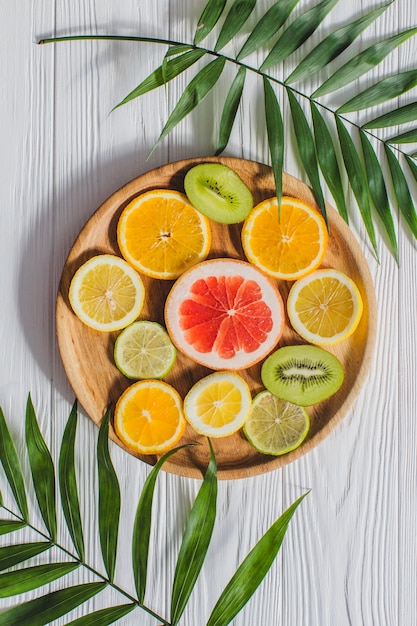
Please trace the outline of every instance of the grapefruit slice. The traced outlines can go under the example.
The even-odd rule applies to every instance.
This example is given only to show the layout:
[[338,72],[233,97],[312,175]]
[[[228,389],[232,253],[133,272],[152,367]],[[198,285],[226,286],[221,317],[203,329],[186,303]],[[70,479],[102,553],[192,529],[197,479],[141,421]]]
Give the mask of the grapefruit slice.
[[228,259],[214,259],[200,263],[183,274],[174,284],[167,298],[165,308],[165,324],[175,346],[184,354],[196,362],[215,370],[238,370],[247,368],[265,358],[277,344],[282,334],[284,323],[284,307],[280,293],[272,281],[254,266],[244,261]]

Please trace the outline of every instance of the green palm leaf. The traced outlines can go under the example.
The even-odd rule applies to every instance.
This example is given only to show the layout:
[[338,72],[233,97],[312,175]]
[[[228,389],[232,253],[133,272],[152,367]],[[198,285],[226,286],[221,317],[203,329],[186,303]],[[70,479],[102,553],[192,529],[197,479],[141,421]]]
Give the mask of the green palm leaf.
[[157,142],[151,151],[151,155],[156,148],[181,120],[185,117],[198,105],[214,86],[222,73],[225,63],[225,58],[219,57],[201,69],[188,85],[168,119],[163,129]]
[[43,626],[64,615],[74,609],[94,596],[106,587],[106,583],[86,583],[56,591],[44,596],[29,601],[6,610],[0,614],[0,626],[21,626],[24,624],[30,624],[30,626]]
[[111,459],[109,451],[109,441],[108,437],[109,427],[110,411],[108,410],[103,418],[100,428],[97,445],[98,480],[99,500],[99,528],[100,542],[103,560],[109,580],[113,581],[116,559],[120,511],[120,489],[117,477]]
[[194,64],[205,55],[205,51],[192,49],[184,52],[173,59],[166,61],[146,78],[119,103],[115,106],[113,110],[152,90],[161,86],[171,81]]
[[170,45],[164,57],[164,58],[168,59],[173,56],[177,56],[182,54],[193,49],[192,45],[186,44],[176,44],[174,45]]
[[220,50],[231,41],[233,37],[237,34],[250,15],[254,8],[257,0],[234,0],[234,1],[227,15],[214,48],[217,53]]
[[417,127],[403,133],[390,137],[387,141],[388,144],[394,144],[415,143],[417,140]]
[[182,615],[200,572],[210,543],[216,517],[217,485],[217,468],[211,441],[210,446],[210,462],[205,474],[204,480],[195,500],[186,525],[176,565],[171,600],[171,626],[176,626]]
[[412,102],[412,103],[402,106],[369,121],[365,123],[362,127],[368,129],[384,128],[405,123],[417,121],[417,102]]
[[386,102],[403,94],[417,85],[417,70],[410,70],[383,79],[360,93],[338,108],[337,113],[343,113],[357,111],[375,106],[382,103]]
[[336,30],[326,37],[307,55],[285,81],[288,84],[298,81],[308,76],[313,75],[341,54],[361,33],[366,28],[374,21],[391,5],[394,0],[390,0],[390,2],[378,8],[372,10],[359,18]]
[[136,592],[140,603],[143,604],[145,595],[148,563],[149,546],[152,518],[152,504],[157,477],[164,463],[175,453],[190,444],[187,444],[170,450],[159,459],[148,476],[143,487],[136,512],[133,531],[132,544],[132,564],[134,576]]
[[224,104],[220,125],[218,147],[215,154],[218,155],[224,150],[229,140],[231,132],[242,96],[246,74],[246,67],[240,67],[230,88]]
[[275,35],[287,19],[299,0],[278,0],[270,8],[259,21],[241,49],[236,58],[240,60],[252,53],[256,51],[261,47]]
[[356,55],[342,66],[323,83],[312,95],[312,97],[322,96],[337,90],[345,86],[365,74],[377,65],[396,48],[417,33],[417,28],[412,28],[378,42],[370,46]]
[[0,549],[0,571],[12,567],[44,552],[52,547],[52,542],[32,542],[30,543],[24,543],[2,547]]
[[108,626],[133,611],[136,607],[136,605],[132,603],[106,608],[96,611],[67,623],[66,626]]
[[73,406],[64,431],[59,458],[59,483],[62,507],[69,532],[80,560],[84,560],[84,543],[79,503],[75,468],[74,453],[77,422],[77,403],[75,402]]
[[398,264],[398,247],[394,224],[385,183],[384,176],[379,160],[369,140],[364,132],[360,130],[360,135],[363,155],[368,182],[368,186],[373,205],[379,215],[387,233],[395,259]]
[[323,1],[295,19],[293,23],[288,26],[274,46],[262,64],[259,70],[264,71],[276,65],[287,58],[293,52],[303,44],[314,32],[333,7],[337,4],[338,0],[321,0]]
[[368,184],[361,162],[360,158],[350,135],[337,115],[336,120],[338,134],[343,158],[349,181],[357,202],[363,221],[377,258],[378,260],[378,254],[377,245],[372,218]]
[[283,190],[282,178],[284,155],[284,129],[281,111],[276,95],[268,79],[265,76],[263,80],[264,84],[265,114],[266,124],[269,148],[278,204],[278,216],[280,213],[280,209]]
[[56,508],[55,479],[55,474],[54,465],[51,456],[40,431],[30,395],[27,400],[25,429],[26,433],[26,442],[31,469],[34,487],[40,511],[46,527],[53,541],[56,540],[57,531]]
[[0,438],[1,442],[0,449],[0,459],[7,479],[20,512],[24,520],[28,521],[29,517],[25,487],[20,462],[12,439],[6,423],[2,409],[0,407]]
[[269,570],[281,546],[290,521],[296,509],[307,494],[304,494],[293,503],[267,531],[242,563],[230,581],[221,595],[211,614],[206,626],[227,626],[249,600],[258,587]]
[[9,520],[0,520],[0,536],[3,535],[13,532],[25,527],[26,526],[26,522],[21,521]]
[[287,88],[287,92],[292,116],[294,131],[301,160],[312,187],[315,198],[321,212],[328,225],[326,206],[321,186],[315,145],[312,133],[308,122],[301,106],[291,90]]
[[405,158],[411,172],[416,182],[417,182],[417,165],[413,159],[412,156],[406,155],[405,154]]
[[399,162],[390,148],[385,143],[385,151],[387,158],[393,184],[393,187],[398,206],[405,220],[414,236],[417,237],[417,215],[407,181]]
[[58,579],[70,573],[79,567],[80,563],[52,563],[35,566],[0,574],[0,598],[4,598],[28,592]]
[[197,45],[211,32],[221,16],[225,7],[227,0],[209,0],[202,13],[198,21],[198,22],[194,38],[194,44]]
[[339,212],[343,218],[348,224],[348,215],[341,175],[337,159],[336,151],[329,131],[325,122],[316,105],[311,101],[311,108],[314,132],[314,137],[318,161],[324,178],[335,201]]

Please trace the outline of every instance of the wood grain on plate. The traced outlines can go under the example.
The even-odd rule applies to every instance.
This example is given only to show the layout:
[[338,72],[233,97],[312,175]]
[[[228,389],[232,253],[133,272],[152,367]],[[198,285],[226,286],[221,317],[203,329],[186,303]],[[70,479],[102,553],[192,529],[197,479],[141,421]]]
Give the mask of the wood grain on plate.
[[[120,255],[116,235],[117,222],[123,208],[137,195],[148,190],[159,188],[183,190],[183,178],[190,167],[202,162],[221,162],[234,169],[253,192],[255,204],[275,195],[273,174],[271,168],[259,163],[234,158],[210,157],[178,161],[150,171],[133,180],[112,195],[93,215],[81,231],[70,252],[64,267],[58,292],[56,318],[58,343],[65,371],[76,396],[87,414],[98,426],[108,405],[115,403],[123,391],[132,383],[119,372],[113,363],[113,346],[118,333],[99,333],[82,324],[73,313],[68,300],[69,285],[76,270],[88,259],[97,254],[110,253]],[[325,438],[348,412],[365,381],[371,362],[376,336],[376,305],[374,288],[368,267],[360,247],[349,228],[332,207],[327,206],[331,234],[327,252],[322,266],[340,269],[350,276],[359,287],[364,301],[364,313],[358,328],[351,337],[328,349],[340,359],[345,369],[345,380],[338,392],[325,402],[308,409],[311,419],[311,429],[305,442],[295,451],[279,457],[268,456],[257,453],[240,432],[232,436],[213,440],[220,479],[242,478],[269,471],[282,466],[302,456]],[[164,466],[167,471],[186,476],[201,478],[209,459],[208,442],[188,427],[181,442],[193,442],[200,444],[178,451]],[[240,242],[241,225],[222,225],[212,222],[212,245],[209,258],[224,257],[245,259]],[[174,386],[183,397],[194,383],[212,371],[179,354],[175,365],[165,380]],[[164,302],[173,282],[156,280],[142,276],[148,296],[140,317],[164,323]],[[316,205],[310,188],[294,177],[284,174],[283,183],[284,194],[299,198]],[[254,394],[262,389],[259,364],[239,373],[245,378]],[[280,344],[304,343],[291,328],[288,321]],[[277,280],[279,289],[285,301],[291,284]],[[153,465],[158,457],[137,455],[143,461]],[[111,438],[124,447],[112,430]]]

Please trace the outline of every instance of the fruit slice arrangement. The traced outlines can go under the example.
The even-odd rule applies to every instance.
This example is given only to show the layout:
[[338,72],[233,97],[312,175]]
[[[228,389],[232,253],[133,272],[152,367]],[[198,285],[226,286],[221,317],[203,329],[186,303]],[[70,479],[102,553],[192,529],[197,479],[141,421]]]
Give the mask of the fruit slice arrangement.
[[[332,268],[319,269],[326,255],[328,236],[325,221],[317,211],[301,200],[286,195],[279,206],[276,198],[265,200],[253,208],[253,194],[238,175],[224,164],[208,163],[191,168],[183,178],[186,195],[174,190],[150,190],[131,200],[121,213],[117,227],[117,240],[123,259],[113,255],[98,255],[83,265],[75,274],[70,287],[69,298],[75,314],[86,324],[98,331],[122,330],[115,339],[114,362],[123,375],[137,382],[128,387],[117,402],[114,418],[115,431],[127,448],[141,454],[159,454],[173,447],[183,435],[186,422],[199,434],[211,437],[225,437],[241,429],[254,448],[263,454],[283,455],[299,447],[309,433],[310,417],[305,408],[322,402],[338,391],[344,382],[343,366],[335,356],[321,347],[341,342],[355,331],[362,315],[363,305],[359,290],[348,276]],[[246,258],[207,258],[211,251],[211,228],[215,222],[225,225],[241,223],[241,242]],[[177,350],[191,362],[216,371],[192,384],[183,399],[173,386],[162,380],[175,371]],[[174,281],[166,298],[164,316],[166,329],[153,319],[138,319],[145,298],[152,299],[153,286],[168,280]],[[278,347],[286,324],[285,308],[292,328],[306,344]],[[258,376],[255,388],[265,388],[252,399],[246,376],[239,375],[260,362],[253,375]],[[281,291],[289,294],[285,304],[279,288],[289,281],[293,283]]]

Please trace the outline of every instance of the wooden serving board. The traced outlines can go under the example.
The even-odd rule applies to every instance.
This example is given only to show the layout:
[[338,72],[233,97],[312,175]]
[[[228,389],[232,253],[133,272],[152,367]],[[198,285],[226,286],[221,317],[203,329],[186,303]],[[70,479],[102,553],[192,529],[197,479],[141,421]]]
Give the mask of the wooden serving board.
[[[92,256],[103,253],[120,254],[117,243],[116,228],[121,211],[139,193],[158,188],[182,190],[185,173],[193,166],[203,162],[221,162],[235,170],[252,191],[255,204],[275,195],[274,181],[271,167],[242,159],[209,157],[186,160],[168,164],[148,172],[131,181],[115,193],[93,214],[76,239],[64,266],[57,299],[56,320],[58,344],[66,374],[77,398],[87,414],[98,426],[109,404],[113,406],[121,394],[132,382],[120,373],[113,363],[113,346],[118,333],[100,333],[89,328],[79,321],[72,311],[68,298],[69,285],[76,270]],[[353,335],[330,349],[345,366],[345,379],[343,385],[335,395],[318,405],[308,408],[311,420],[311,429],[305,442],[293,452],[277,457],[263,455],[255,451],[241,432],[212,441],[217,460],[219,477],[223,479],[242,478],[273,470],[293,461],[308,452],[329,434],[348,412],[366,379],[373,353],[376,335],[376,302],[374,288],[364,255],[348,226],[331,206],[327,206],[331,234],[327,252],[322,266],[340,269],[350,276],[359,287],[364,303],[364,312],[358,328]],[[178,451],[164,466],[165,470],[180,475],[201,478],[209,460],[208,441],[188,427],[180,443],[193,442],[200,444]],[[229,226],[212,222],[212,245],[209,258],[224,257],[244,259],[240,238],[241,224]],[[147,295],[140,319],[149,319],[164,324],[164,303],[173,282],[156,280],[142,275]],[[176,388],[183,397],[194,383],[212,371],[179,354],[176,363],[165,380]],[[294,177],[284,174],[283,181],[284,194],[300,198],[316,207],[311,189]],[[239,373],[248,383],[254,395],[262,389],[259,364]],[[305,343],[291,328],[287,319],[285,330],[279,345]],[[291,283],[276,281],[285,303]],[[141,460],[153,465],[158,457],[138,455]],[[111,438],[124,448],[112,429]]]

